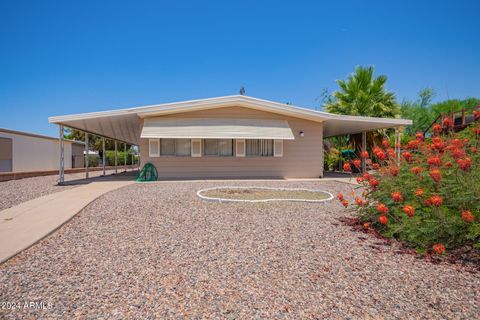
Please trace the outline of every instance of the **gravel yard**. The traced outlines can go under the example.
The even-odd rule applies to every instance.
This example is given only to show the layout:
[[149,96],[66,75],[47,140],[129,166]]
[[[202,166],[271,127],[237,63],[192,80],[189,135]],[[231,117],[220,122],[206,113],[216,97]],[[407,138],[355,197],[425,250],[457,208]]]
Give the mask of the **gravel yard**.
[[249,201],[277,199],[313,200],[324,200],[332,196],[326,192],[318,191],[312,191],[304,189],[296,190],[298,189],[290,189],[286,190],[282,189],[273,189],[251,188],[231,188],[230,187],[217,189],[207,190],[202,191],[200,194],[209,198],[235,200],[245,200]]
[[[12,207],[21,203],[27,201],[46,195],[72,188],[73,188],[80,184],[75,184],[59,186],[57,185],[58,175],[50,175],[48,176],[43,176],[0,182],[0,211]],[[70,174],[65,174],[65,182],[71,182],[77,179],[80,183],[84,178],[86,173],[74,173]],[[104,172],[100,171],[92,171],[88,174],[92,177],[98,177]],[[107,171],[107,174],[115,172],[113,171]]]
[[[50,310],[0,310],[0,318],[16,318],[26,316],[56,318],[258,318],[341,318],[357,319],[372,318],[402,319],[406,318],[475,319],[480,313],[480,276],[445,264],[435,265],[409,255],[395,254],[395,249],[339,223],[337,219],[346,213],[337,201],[318,203],[286,202],[254,203],[218,203],[199,200],[195,192],[202,188],[233,184],[228,182],[175,182],[136,184],[109,193],[96,200],[57,232],[0,266],[0,302],[40,301],[54,305]],[[253,181],[235,183],[235,185],[323,189],[334,194],[338,192],[350,193],[352,186],[334,182]]]

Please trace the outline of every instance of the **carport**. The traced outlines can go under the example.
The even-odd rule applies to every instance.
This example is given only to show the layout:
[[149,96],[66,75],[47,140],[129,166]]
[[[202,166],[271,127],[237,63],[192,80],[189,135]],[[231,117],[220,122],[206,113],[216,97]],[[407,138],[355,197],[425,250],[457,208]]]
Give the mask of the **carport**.
[[134,146],[138,146],[138,141],[140,126],[140,121],[136,114],[128,115],[123,112],[117,114],[110,112],[96,112],[73,115],[53,117],[48,118],[50,123],[54,123],[59,125],[60,154],[59,163],[59,182],[61,185],[64,181],[64,172],[65,168],[64,163],[64,132],[65,128],[71,128],[85,132],[85,174],[87,179],[89,176],[89,166],[88,155],[89,149],[88,145],[89,139],[89,135],[94,135],[102,138],[102,148],[103,154],[102,159],[102,165],[103,175],[105,175],[106,167],[106,159],[105,140],[108,139],[114,141],[115,155],[115,173],[118,173],[118,146],[123,144],[124,150],[124,162],[125,172],[127,169],[127,144]]

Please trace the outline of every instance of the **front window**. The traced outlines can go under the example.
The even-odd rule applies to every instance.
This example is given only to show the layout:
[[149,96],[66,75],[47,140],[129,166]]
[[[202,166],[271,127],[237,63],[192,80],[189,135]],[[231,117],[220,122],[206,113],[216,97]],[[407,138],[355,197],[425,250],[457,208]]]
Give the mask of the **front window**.
[[274,152],[274,147],[273,140],[271,139],[249,139],[247,140],[246,141],[246,155],[249,156],[255,156],[266,157],[273,156]]
[[233,140],[231,139],[204,139],[204,155],[207,156],[233,156]]
[[177,139],[176,142],[176,156],[191,156],[191,140],[189,139]]
[[161,139],[160,144],[160,156],[191,156],[191,139]]
[[160,144],[160,155],[163,156],[174,156],[175,154],[175,139],[161,139]]

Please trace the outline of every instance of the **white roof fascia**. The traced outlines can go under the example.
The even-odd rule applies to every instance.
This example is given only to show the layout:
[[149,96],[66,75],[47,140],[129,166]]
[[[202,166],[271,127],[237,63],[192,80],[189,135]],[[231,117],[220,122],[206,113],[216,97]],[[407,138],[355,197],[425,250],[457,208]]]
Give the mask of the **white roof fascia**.
[[49,117],[49,123],[60,123],[68,121],[82,120],[106,117],[111,117],[129,115],[135,115],[142,118],[153,116],[215,108],[215,107],[234,106],[243,106],[270,112],[278,113],[320,122],[336,119],[337,120],[358,122],[360,121],[378,123],[383,123],[394,126],[411,125],[413,121],[405,119],[383,118],[342,115],[328,113],[281,103],[240,95],[233,95],[214,98],[201,99],[179,102],[145,106],[132,108],[78,114]]

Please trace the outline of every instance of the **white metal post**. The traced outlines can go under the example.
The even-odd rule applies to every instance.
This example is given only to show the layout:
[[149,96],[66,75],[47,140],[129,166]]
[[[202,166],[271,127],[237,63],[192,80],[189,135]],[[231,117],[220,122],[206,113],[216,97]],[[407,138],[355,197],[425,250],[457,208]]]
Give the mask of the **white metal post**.
[[88,165],[89,167],[88,150],[89,150],[88,143],[88,133],[85,132],[85,174],[87,179],[89,178]]
[[400,155],[401,151],[400,144],[400,132],[398,127],[396,128],[395,129],[395,147],[397,160],[397,164],[401,163],[400,162]]
[[[362,146],[361,148],[363,154],[366,150],[366,132],[362,132]],[[362,156],[361,159],[361,167],[362,173],[365,173],[366,171],[366,158]]]
[[103,172],[103,176],[107,175],[106,174],[106,168],[105,170],[106,162],[106,158],[105,143],[105,139],[106,138],[102,137],[102,162]]
[[59,184],[63,184],[64,182],[64,129],[63,125],[59,125],[59,136],[60,150],[60,154],[59,173]]
[[127,150],[126,146],[127,146],[125,142],[124,144],[124,169],[126,173],[127,171]]
[[[139,168],[139,157],[137,160],[137,156],[136,158],[139,148],[138,150],[138,146],[136,146],[135,151],[133,155],[134,156],[135,168],[138,166]],[[138,164],[137,162],[138,160]]]
[[117,174],[117,164],[118,160],[117,145],[117,141],[114,142],[115,148],[115,174]]

